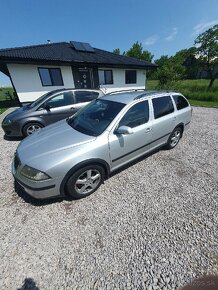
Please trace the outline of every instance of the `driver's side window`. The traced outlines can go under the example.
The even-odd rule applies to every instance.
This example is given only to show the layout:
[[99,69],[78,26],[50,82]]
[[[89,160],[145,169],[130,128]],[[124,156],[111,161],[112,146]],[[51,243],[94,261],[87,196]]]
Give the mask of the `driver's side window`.
[[55,108],[65,106],[72,105],[74,103],[74,99],[73,94],[72,92],[65,92],[60,94],[59,94],[53,97],[46,102],[47,105],[51,108]]
[[143,101],[132,106],[127,112],[121,120],[119,124],[119,127],[123,126],[127,126],[131,128],[133,128],[148,122],[149,118],[149,107],[147,99],[146,101]]

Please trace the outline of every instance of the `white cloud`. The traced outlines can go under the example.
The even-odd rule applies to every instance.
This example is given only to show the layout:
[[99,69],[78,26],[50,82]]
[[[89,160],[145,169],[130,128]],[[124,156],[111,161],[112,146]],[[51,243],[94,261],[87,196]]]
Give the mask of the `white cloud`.
[[145,39],[143,42],[144,45],[148,46],[152,45],[156,43],[158,39],[158,36],[156,35],[152,35],[154,36],[151,36]]
[[165,39],[165,40],[170,41],[172,41],[178,33],[178,28],[174,27],[172,30],[172,31]]
[[216,24],[218,24],[218,20],[212,20],[214,21],[202,22],[196,25],[193,29],[193,31],[192,36],[193,36],[197,35],[211,27],[215,25]]

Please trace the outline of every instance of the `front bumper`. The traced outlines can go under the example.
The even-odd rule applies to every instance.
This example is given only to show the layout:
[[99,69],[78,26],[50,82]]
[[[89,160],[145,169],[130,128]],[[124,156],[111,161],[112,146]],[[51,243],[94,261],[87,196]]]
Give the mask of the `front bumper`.
[[2,129],[3,129],[6,136],[13,137],[21,137],[23,136],[22,131],[22,130],[17,122],[13,122],[9,124],[4,124],[4,120],[3,119],[2,125]]
[[60,190],[59,192],[60,184],[61,180],[57,179],[51,179],[43,181],[33,181],[26,178],[20,174],[20,171],[22,167],[22,165],[15,164],[15,158],[12,163],[12,173],[15,179],[24,190],[25,192],[36,199],[45,199],[49,198],[60,197]]

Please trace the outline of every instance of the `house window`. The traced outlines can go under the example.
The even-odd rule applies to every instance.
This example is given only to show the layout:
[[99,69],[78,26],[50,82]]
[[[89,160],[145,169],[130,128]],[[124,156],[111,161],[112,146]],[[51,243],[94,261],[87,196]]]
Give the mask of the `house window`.
[[136,70],[126,70],[125,73],[125,83],[128,84],[136,84]]
[[112,70],[100,70],[98,71],[99,75],[99,83],[100,85],[109,84],[113,84],[113,74]]
[[64,86],[62,76],[60,68],[38,68],[39,73],[42,84],[42,86]]

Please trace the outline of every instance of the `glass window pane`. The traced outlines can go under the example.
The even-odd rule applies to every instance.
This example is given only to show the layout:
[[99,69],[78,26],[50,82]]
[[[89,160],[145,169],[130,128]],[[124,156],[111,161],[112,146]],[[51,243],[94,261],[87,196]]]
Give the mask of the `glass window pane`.
[[76,91],[75,94],[76,99],[76,103],[88,102],[93,101],[91,100],[98,98],[94,96],[91,91]]
[[104,71],[103,70],[99,70],[98,72],[99,78],[99,83],[100,85],[105,84],[104,73]]
[[188,102],[186,100],[183,96],[178,95],[174,95],[173,98],[176,104],[177,110],[180,110],[184,108],[189,106]]
[[39,68],[39,72],[41,80],[43,86],[50,86],[52,85],[52,81],[50,77],[49,69],[45,68]]
[[136,71],[134,70],[126,70],[125,75],[125,80],[126,84],[135,84],[136,82]]
[[105,84],[113,84],[113,79],[112,70],[105,70]]
[[127,126],[133,128],[148,122],[149,118],[149,108],[148,101],[144,101],[137,104],[130,108],[121,120],[119,124],[119,128],[121,126]]
[[164,96],[166,97],[161,97],[152,99],[153,106],[154,110],[154,115],[155,119],[156,119],[171,113],[175,110],[174,109],[171,97],[169,96]]
[[74,102],[73,96],[72,92],[64,92],[66,93],[62,93],[55,96],[48,101],[47,104],[52,108],[60,107],[65,106],[72,105]]
[[62,86],[63,84],[62,76],[61,74],[61,70],[58,68],[52,69],[54,68],[50,69],[51,79],[52,77],[52,82],[54,86]]

